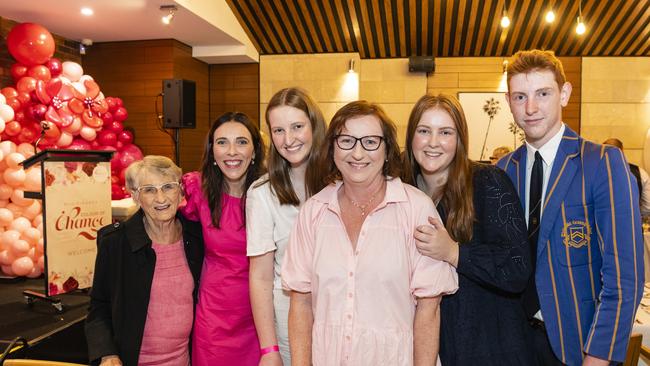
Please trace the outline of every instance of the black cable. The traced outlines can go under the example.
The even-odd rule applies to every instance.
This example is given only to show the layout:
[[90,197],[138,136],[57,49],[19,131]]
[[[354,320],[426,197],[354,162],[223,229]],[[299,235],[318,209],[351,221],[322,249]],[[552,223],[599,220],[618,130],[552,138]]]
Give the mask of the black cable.
[[[160,92],[156,97],[155,102],[155,111],[157,122],[157,128],[169,136],[173,144],[174,156],[177,156],[177,140],[175,136],[166,129],[164,127],[163,120],[164,116],[160,112],[158,106],[158,102],[159,98],[164,96],[164,93]],[[176,165],[180,162],[176,161]]]

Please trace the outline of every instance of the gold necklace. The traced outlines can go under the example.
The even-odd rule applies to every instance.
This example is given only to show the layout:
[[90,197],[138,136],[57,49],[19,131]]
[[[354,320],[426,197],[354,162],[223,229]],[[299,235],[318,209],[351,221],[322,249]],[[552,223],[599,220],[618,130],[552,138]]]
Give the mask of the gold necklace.
[[364,203],[359,202],[352,199],[346,194],[345,193],[345,197],[350,201],[350,203],[361,211],[361,215],[362,217],[366,216],[367,213],[366,209],[373,203],[379,192],[383,189],[383,185],[379,188],[380,189],[373,194],[372,194],[370,198]]

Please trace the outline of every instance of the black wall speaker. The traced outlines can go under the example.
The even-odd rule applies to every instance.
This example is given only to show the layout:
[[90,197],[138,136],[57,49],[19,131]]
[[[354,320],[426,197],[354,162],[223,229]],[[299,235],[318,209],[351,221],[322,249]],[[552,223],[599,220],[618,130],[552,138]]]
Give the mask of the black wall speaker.
[[196,128],[196,85],[194,81],[178,79],[165,79],[163,82],[163,128]]
[[434,56],[410,56],[409,59],[409,72],[423,72],[430,73],[435,70]]

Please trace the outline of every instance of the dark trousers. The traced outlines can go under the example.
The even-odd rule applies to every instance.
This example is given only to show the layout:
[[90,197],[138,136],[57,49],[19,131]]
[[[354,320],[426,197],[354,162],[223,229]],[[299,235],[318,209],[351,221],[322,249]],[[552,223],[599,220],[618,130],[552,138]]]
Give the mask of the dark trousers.
[[529,320],[529,324],[527,334],[527,340],[529,347],[534,353],[533,357],[535,366],[559,366],[563,365],[561,361],[554,354],[548,339],[544,323],[536,319]]

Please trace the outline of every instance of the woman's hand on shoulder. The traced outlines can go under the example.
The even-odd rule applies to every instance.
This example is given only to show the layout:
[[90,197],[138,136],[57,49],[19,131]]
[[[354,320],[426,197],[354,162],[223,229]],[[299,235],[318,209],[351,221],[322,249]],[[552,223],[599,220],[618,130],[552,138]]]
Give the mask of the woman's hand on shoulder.
[[283,362],[279,352],[272,352],[262,355],[262,356],[259,363],[259,366],[283,366]]
[[102,357],[101,361],[100,366],[122,366],[122,362],[121,361],[117,355],[108,355],[110,356],[106,356]]
[[458,258],[459,252],[458,243],[453,240],[442,223],[439,218],[428,217],[429,225],[421,225],[416,228],[414,235],[416,242],[416,247],[421,254],[434,259],[447,262],[456,267],[458,263]]

